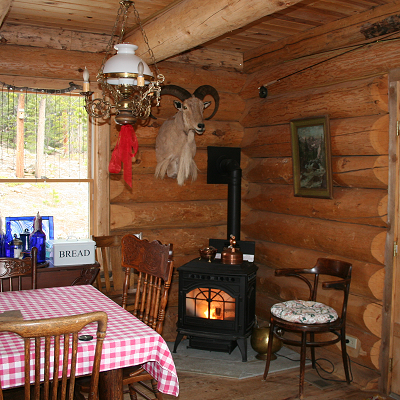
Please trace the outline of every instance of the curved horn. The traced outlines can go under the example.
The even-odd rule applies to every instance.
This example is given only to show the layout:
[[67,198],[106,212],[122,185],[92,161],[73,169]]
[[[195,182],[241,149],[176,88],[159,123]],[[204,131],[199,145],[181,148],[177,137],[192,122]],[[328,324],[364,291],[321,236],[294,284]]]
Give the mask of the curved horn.
[[201,100],[203,100],[206,95],[210,95],[214,98],[215,104],[213,112],[206,120],[208,120],[212,118],[216,113],[219,107],[219,95],[216,89],[213,87],[209,85],[202,85],[195,90],[194,95],[196,97],[200,99]]
[[183,88],[179,86],[175,85],[166,85],[162,87],[161,91],[161,95],[171,95],[175,97],[176,97],[183,102],[185,100],[191,97],[191,96],[190,92]]

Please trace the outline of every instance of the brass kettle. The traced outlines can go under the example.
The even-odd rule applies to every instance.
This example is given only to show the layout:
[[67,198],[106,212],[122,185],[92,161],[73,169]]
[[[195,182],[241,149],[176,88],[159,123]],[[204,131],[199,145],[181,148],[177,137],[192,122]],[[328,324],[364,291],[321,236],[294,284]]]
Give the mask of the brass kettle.
[[230,237],[230,244],[228,248],[224,248],[221,255],[221,260],[222,264],[242,264],[243,262],[243,254],[240,250],[239,248],[235,247],[236,245],[236,241],[235,236],[231,234]]
[[[251,339],[251,347],[258,353],[255,358],[262,360],[267,360],[267,355],[268,345],[270,337],[270,327],[268,326],[260,327],[258,323],[257,316],[255,316],[255,325],[252,332]],[[282,340],[276,336],[272,334],[272,349],[271,360],[275,360],[277,357],[274,353],[278,352],[282,348],[283,344]],[[282,335],[282,331],[278,330],[279,335]]]
[[[270,339],[270,327],[254,327],[252,332],[251,339],[251,347],[258,353],[255,357],[261,360],[267,360],[267,355],[268,343]],[[273,335],[272,341],[272,349],[271,360],[277,359],[277,357],[274,353],[278,352],[282,348],[283,344],[281,340],[277,337]]]

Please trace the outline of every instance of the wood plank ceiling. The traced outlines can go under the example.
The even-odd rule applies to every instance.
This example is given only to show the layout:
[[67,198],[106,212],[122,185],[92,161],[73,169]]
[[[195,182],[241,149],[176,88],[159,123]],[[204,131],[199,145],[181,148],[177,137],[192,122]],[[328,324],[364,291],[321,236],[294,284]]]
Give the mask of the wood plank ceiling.
[[[264,4],[275,3],[281,8],[281,4],[292,4],[287,7],[235,30],[231,30],[220,36],[204,43],[196,47],[221,52],[232,52],[239,53],[243,56],[248,52],[260,47],[279,41],[325,24],[367,11],[385,4],[393,3],[393,0],[304,0],[296,3],[292,1],[281,2],[274,0],[262,0]],[[110,34],[114,24],[119,4],[118,0],[23,0],[2,0],[3,4],[11,3],[3,22],[3,27],[13,25],[19,26],[23,25],[41,28],[51,28],[98,34]],[[198,5],[198,15],[201,15],[202,7],[207,7],[210,1],[176,0],[137,0],[134,4],[140,15],[141,20],[145,24],[186,2],[191,2]],[[127,33],[137,28],[135,19],[132,14],[127,20]],[[225,0],[212,0],[223,3],[232,3]],[[247,0],[254,3],[258,1]]]

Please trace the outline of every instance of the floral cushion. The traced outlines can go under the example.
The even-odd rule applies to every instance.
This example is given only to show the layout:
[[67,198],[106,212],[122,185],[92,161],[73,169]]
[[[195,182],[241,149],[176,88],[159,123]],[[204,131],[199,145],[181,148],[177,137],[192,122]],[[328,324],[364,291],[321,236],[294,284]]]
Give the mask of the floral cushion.
[[332,322],[338,319],[337,312],[332,308],[322,303],[311,301],[295,300],[275,304],[271,307],[271,314],[286,321],[307,324],[315,324]]

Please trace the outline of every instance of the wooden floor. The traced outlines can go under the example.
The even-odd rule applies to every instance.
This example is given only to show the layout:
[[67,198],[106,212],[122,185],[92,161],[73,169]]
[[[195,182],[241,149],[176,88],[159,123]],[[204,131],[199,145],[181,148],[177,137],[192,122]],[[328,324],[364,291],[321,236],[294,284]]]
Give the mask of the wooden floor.
[[[262,381],[262,376],[258,377],[239,380],[235,379],[219,378],[207,375],[203,375],[188,373],[179,373],[180,391],[179,400],[259,400],[263,399],[268,400],[293,400],[298,398],[298,377],[299,371],[294,370],[273,374],[268,377],[266,381]],[[368,392],[359,390],[354,384],[348,385],[345,383],[334,383],[328,388],[322,390],[311,384],[306,382],[304,388],[304,400],[341,400],[346,399],[357,400],[372,399],[378,392]],[[177,398],[169,395],[163,395],[164,400],[172,400]],[[378,400],[391,399],[391,397],[380,396],[375,398]]]

